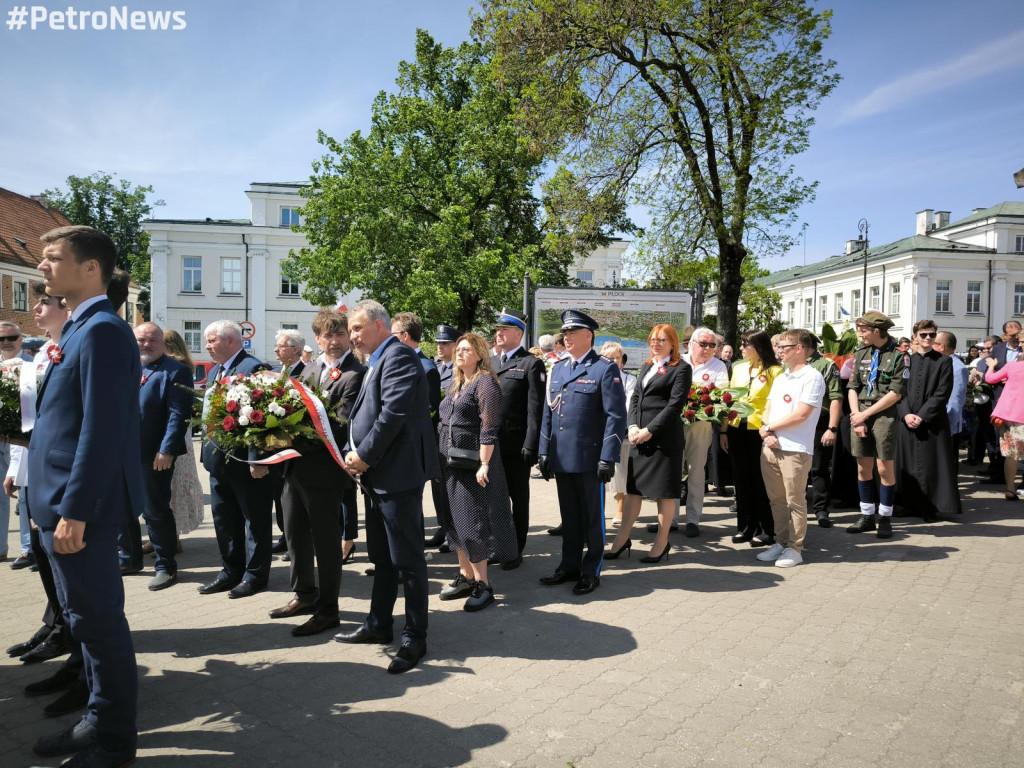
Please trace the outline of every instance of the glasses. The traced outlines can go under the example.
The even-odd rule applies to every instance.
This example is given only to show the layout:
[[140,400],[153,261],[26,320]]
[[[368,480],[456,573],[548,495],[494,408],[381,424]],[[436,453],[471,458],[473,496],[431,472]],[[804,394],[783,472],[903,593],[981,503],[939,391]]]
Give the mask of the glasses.
[[918,336],[923,339],[933,339],[937,337],[937,332],[918,332]]
[[9,336],[0,336],[0,342],[12,342],[16,341],[20,338],[20,335],[11,335]]
[[776,347],[776,349],[781,350],[785,350],[793,348],[797,346],[799,346],[799,344],[791,344],[785,345],[781,344]]
[[740,343],[740,347],[742,348],[746,348],[751,346],[748,342],[742,341]]
[[664,338],[649,338],[649,344],[655,344],[653,343],[663,344],[668,343],[668,339]]
[[713,349],[717,346],[717,342],[705,342],[697,341],[696,344],[702,348],[707,349]]

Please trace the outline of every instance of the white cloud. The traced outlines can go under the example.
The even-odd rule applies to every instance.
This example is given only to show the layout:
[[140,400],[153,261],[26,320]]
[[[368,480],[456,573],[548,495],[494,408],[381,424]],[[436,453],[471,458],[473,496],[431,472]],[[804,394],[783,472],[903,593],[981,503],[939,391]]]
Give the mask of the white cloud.
[[1008,36],[984,44],[968,53],[927,68],[899,77],[887,84],[879,87],[846,109],[840,122],[847,122],[880,114],[899,107],[941,90],[973,81],[995,73],[1024,65],[1024,28]]

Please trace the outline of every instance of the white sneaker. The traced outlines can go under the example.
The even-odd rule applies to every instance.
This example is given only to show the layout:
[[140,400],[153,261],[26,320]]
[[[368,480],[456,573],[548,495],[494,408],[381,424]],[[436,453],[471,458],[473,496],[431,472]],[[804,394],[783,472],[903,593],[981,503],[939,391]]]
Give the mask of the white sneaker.
[[781,556],[774,562],[777,567],[792,567],[800,564],[803,562],[801,553],[791,548],[785,548],[785,549]]
[[775,561],[782,556],[785,549],[781,544],[775,543],[766,550],[758,554],[757,555],[757,560],[765,562],[770,562]]

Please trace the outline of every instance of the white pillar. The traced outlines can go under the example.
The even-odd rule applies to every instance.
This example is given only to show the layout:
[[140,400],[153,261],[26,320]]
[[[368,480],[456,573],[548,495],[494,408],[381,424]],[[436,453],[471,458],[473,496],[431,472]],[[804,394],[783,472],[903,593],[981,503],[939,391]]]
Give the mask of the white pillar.
[[256,333],[252,346],[252,352],[261,359],[267,360],[267,349],[270,348],[272,354],[273,336],[268,343],[267,335],[277,329],[267,329],[266,324],[267,294],[267,281],[266,268],[268,252],[264,247],[250,247],[249,253],[251,261],[251,313],[249,319],[254,325]]
[[167,323],[169,300],[169,265],[171,258],[171,248],[166,242],[154,243],[151,239],[150,248],[151,265],[150,286],[150,319],[163,328],[167,328]]

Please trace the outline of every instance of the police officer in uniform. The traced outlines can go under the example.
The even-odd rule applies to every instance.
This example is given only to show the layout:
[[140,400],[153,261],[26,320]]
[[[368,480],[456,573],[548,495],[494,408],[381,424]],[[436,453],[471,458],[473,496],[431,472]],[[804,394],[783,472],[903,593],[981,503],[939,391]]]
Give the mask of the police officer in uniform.
[[[455,344],[461,335],[457,329],[449,325],[437,325],[435,339],[439,361],[436,366],[440,379],[440,388],[443,398],[452,382],[454,375],[454,368],[453,359]],[[436,516],[440,525],[442,519],[450,516],[449,506],[446,488],[444,482],[438,479],[431,479],[432,498]],[[445,541],[444,529],[441,525],[433,536],[425,540],[425,548],[439,547],[442,552],[450,551]]]
[[501,564],[504,570],[515,569],[521,564],[529,527],[530,494],[529,489],[530,472],[538,457],[538,448],[546,372],[544,364],[523,348],[522,343],[526,330],[526,315],[517,311],[505,308],[497,318],[495,332],[495,348],[497,352],[491,359],[491,364],[500,385],[502,394],[498,440],[512,505],[514,522],[517,536],[518,554],[517,559]]
[[888,331],[894,324],[885,314],[872,310],[856,320],[856,331],[863,345],[855,353],[854,369],[848,387],[851,416],[851,452],[857,461],[861,517],[857,524],[847,529],[847,533],[860,533],[875,530],[874,471],[876,464],[881,482],[879,490],[877,537],[887,539],[892,537],[891,520],[896,490],[896,482],[894,466],[898,415],[896,406],[902,397],[909,376],[908,355],[898,348],[896,340],[889,336]]
[[625,394],[618,367],[611,361],[598,355],[592,348],[598,323],[580,310],[567,310],[561,315],[567,355],[551,369],[547,384],[539,447],[539,467],[544,478],[555,477],[563,532],[561,560],[553,575],[539,579],[545,586],[577,581],[572,591],[576,594],[589,594],[599,585],[605,540],[604,517],[601,505],[602,485],[613,477],[625,434],[626,418]]

